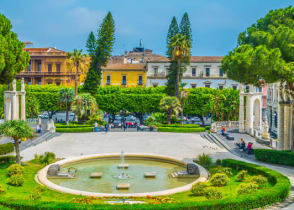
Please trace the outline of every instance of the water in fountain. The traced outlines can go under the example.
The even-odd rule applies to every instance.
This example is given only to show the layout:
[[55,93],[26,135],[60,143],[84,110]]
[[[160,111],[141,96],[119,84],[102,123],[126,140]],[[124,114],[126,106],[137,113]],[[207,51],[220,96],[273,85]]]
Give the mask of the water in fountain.
[[120,167],[121,166],[120,168],[122,171],[120,175],[115,176],[116,178],[124,180],[127,179],[131,178],[130,177],[126,172],[125,174],[125,164],[124,155],[124,151],[122,151],[121,154],[121,163]]

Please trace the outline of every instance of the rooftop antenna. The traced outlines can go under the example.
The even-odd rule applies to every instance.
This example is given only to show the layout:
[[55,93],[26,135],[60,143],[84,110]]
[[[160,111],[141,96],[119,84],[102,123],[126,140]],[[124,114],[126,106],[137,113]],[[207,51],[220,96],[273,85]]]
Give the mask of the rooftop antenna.
[[146,62],[145,61],[145,49],[143,47],[143,41],[144,40],[140,39],[140,47],[143,52],[142,57],[142,63]]
[[143,41],[144,40],[140,39],[140,45],[139,45],[141,49],[143,46]]

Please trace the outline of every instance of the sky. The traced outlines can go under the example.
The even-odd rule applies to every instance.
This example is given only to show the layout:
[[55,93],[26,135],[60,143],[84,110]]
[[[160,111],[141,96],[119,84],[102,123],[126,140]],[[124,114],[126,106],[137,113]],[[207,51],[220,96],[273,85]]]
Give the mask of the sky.
[[192,28],[192,35],[193,39],[192,50],[192,55],[197,56],[221,56],[225,55],[236,46],[238,34],[257,21],[256,20],[266,15],[270,10],[287,7],[294,4],[294,0],[180,0],[149,0],[145,1],[137,0],[0,0],[0,12],[10,19],[13,26],[13,31],[17,33],[20,41],[33,41],[33,47],[54,47],[66,51],[71,51],[74,49],[83,49],[86,54],[85,46],[88,35],[92,31],[96,34],[104,16],[110,11],[114,17],[115,25],[115,42],[113,50],[113,55],[121,55],[127,50],[132,50],[132,48],[138,46],[141,38],[145,48],[152,49],[154,53],[164,55],[166,51],[166,38],[169,25],[173,16],[177,18],[179,24],[184,13],[188,12]]

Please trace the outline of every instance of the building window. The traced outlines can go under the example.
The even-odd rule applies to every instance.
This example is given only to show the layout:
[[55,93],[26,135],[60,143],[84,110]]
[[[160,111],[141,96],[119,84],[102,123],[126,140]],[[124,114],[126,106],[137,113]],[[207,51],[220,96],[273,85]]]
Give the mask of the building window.
[[158,74],[158,67],[155,67],[153,68],[154,72],[154,76],[157,76]]
[[222,69],[219,69],[219,76],[222,77],[223,77],[223,73],[224,74]]
[[211,76],[210,75],[210,68],[206,68],[205,71],[206,78],[207,77]]
[[232,88],[235,90],[237,90],[237,85],[232,85]]
[[126,75],[123,75],[122,78],[122,85],[126,85],[127,84],[127,80]]
[[41,63],[42,65],[41,60],[38,60],[36,61],[37,65],[37,71],[40,72],[42,71],[42,67]]
[[257,92],[261,93],[262,91],[262,87],[256,87],[256,92]]
[[48,72],[52,72],[52,64],[48,64]]
[[191,84],[191,88],[196,88],[196,84]]
[[274,127],[277,128],[278,124],[278,116],[276,110],[274,113]]
[[143,79],[142,75],[139,75],[138,79],[138,83],[139,85],[143,85]]
[[50,79],[48,80],[47,81],[48,85],[53,83],[54,82]]
[[42,78],[38,77],[35,79],[36,83],[36,84],[41,85],[41,79]]
[[31,72],[31,62],[30,60],[28,68],[28,72]]
[[55,80],[56,85],[59,86],[61,84],[61,80],[57,79],[58,80]]
[[210,84],[205,84],[206,89],[207,88],[210,88]]
[[106,77],[106,84],[109,85],[111,84],[111,77],[112,76],[108,75]]
[[56,72],[60,73],[60,70],[61,64],[57,63],[56,66]]
[[224,87],[224,85],[219,85],[219,89],[222,90]]
[[196,68],[194,66],[192,69],[192,77],[195,77],[196,75]]

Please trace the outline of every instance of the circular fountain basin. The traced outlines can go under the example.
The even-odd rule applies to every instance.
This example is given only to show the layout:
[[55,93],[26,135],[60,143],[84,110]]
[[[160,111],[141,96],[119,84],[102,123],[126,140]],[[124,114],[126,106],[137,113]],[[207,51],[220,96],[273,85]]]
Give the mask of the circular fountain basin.
[[[47,166],[39,171],[37,177],[40,183],[54,190],[65,193],[80,195],[100,197],[135,197],[154,196],[167,195],[190,190],[193,184],[207,180],[208,174],[204,168],[198,165],[200,172],[200,176],[198,177],[173,178],[171,174],[176,171],[186,171],[186,163],[170,157],[146,154],[125,154],[125,163],[130,166],[126,169],[122,169],[117,166],[121,163],[120,154],[100,154],[98,155],[94,155],[82,156],[74,158],[70,158],[59,161],[53,164],[59,164],[61,168],[61,172],[66,172],[69,168],[73,167],[77,169],[76,178],[72,179],[48,178],[47,173],[49,166]],[[91,174],[97,172],[102,173],[101,178],[97,179],[90,178]],[[118,189],[116,185],[128,183],[130,187],[127,189]],[[146,173],[154,173],[157,175],[152,178],[147,178],[143,175]],[[120,179],[123,172],[127,178]]]

